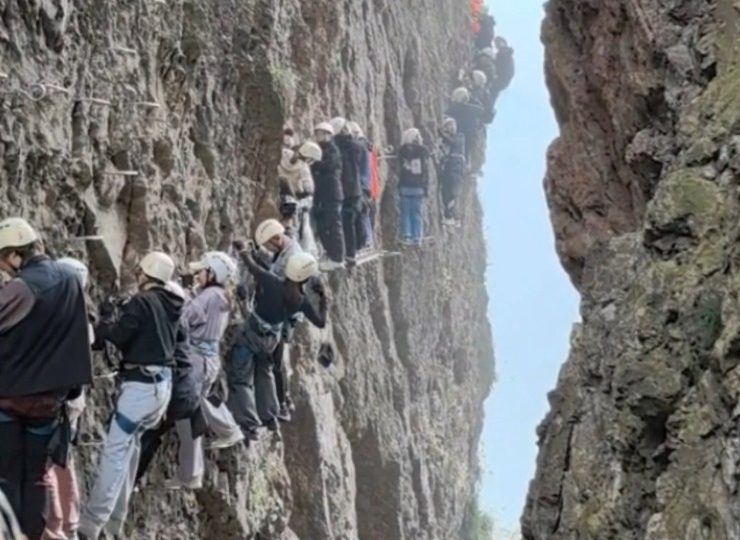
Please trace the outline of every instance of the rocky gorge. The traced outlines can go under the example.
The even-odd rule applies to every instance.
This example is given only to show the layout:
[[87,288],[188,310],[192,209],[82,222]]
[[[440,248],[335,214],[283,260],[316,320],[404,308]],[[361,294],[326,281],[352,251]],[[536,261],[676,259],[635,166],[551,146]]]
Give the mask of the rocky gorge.
[[738,310],[738,201],[740,170],[740,65],[740,9],[730,0],[620,0],[609,2],[582,0],[549,0],[543,31],[548,82],[562,135],[551,147],[545,183],[558,250],[563,264],[581,295],[581,321],[573,330],[570,353],[550,398],[551,410],[538,430],[540,453],[522,522],[524,539],[663,540],[727,540],[740,538],[738,503],[740,360],[740,316]]
[[[181,269],[208,248],[226,249],[234,239],[248,237],[259,220],[274,215],[277,201],[277,168],[284,125],[307,137],[315,123],[340,113],[362,124],[370,138],[383,147],[398,146],[402,129],[416,125],[430,144],[436,136],[452,81],[470,62],[470,22],[467,3],[460,0],[310,0],[0,0],[0,214],[25,216],[40,229],[51,252],[79,257],[90,265],[94,299],[132,289],[135,263],[149,249],[164,249],[176,257]],[[446,540],[459,538],[478,475],[478,443],[482,427],[482,406],[493,379],[493,356],[484,279],[486,260],[479,205],[473,180],[461,194],[466,211],[461,229],[450,233],[439,225],[439,203],[430,197],[427,222],[435,243],[331,278],[331,326],[323,331],[303,330],[293,353],[292,389],[298,410],[280,440],[263,440],[255,447],[209,454],[205,489],[191,493],[169,492],[160,487],[174,469],[174,436],[133,499],[126,531],[126,539]],[[82,422],[91,441],[103,435],[116,388],[102,357],[95,356],[97,378]],[[385,164],[379,238],[386,249],[396,249],[395,168]],[[78,463],[85,493],[90,486],[98,447],[83,442]],[[328,370],[315,361],[321,342],[332,342],[338,356]],[[711,185],[707,203],[720,205],[722,188]],[[714,230],[707,216],[698,225]]]

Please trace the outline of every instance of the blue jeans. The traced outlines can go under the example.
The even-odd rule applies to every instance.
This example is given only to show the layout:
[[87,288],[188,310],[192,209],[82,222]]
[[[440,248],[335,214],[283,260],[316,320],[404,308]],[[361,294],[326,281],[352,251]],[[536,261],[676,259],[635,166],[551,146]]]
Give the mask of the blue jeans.
[[400,198],[400,209],[401,231],[401,236],[406,239],[421,240],[423,236],[423,207],[424,197],[421,195],[409,195],[401,193]]

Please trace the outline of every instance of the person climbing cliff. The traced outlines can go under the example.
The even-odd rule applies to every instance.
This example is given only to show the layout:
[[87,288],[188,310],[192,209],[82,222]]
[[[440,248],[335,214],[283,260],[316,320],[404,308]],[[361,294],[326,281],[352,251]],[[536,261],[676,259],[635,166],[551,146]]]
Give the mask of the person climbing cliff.
[[24,534],[31,540],[39,540],[44,532],[47,497],[45,475],[49,455],[57,465],[66,466],[69,425],[63,410],[65,402],[78,396],[83,386],[91,383],[92,377],[87,311],[82,286],[74,272],[45,255],[40,237],[30,224],[21,218],[10,218],[0,222],[0,269],[13,278],[0,288],[0,415],[0,484],[20,522]]
[[[110,342],[120,350],[123,356],[119,373],[121,382],[113,416],[100,457],[96,479],[80,520],[79,535],[82,540],[98,538],[103,528],[118,535],[123,527],[139,461],[142,433],[158,425],[165,413],[172,391],[172,368],[180,317],[184,299],[164,286],[173,278],[175,263],[166,253],[152,251],[142,259],[137,268],[136,275],[139,292],[123,306],[120,318],[102,320],[95,328],[96,341],[94,348],[103,348],[105,342]],[[108,310],[101,310],[101,317],[109,316]]]
[[443,207],[444,224],[449,225],[454,225],[458,223],[459,217],[457,210],[457,199],[460,186],[464,178],[466,165],[465,158],[465,136],[457,131],[457,122],[452,118],[446,118],[443,123],[440,143],[439,176],[441,184],[441,191]]
[[400,169],[399,174],[399,185],[401,236],[403,242],[409,244],[420,245],[423,239],[423,227],[424,223],[423,206],[424,200],[428,193],[429,173],[428,169],[429,151],[423,144],[421,133],[417,128],[409,128],[402,134],[402,144],[398,153]]
[[473,63],[473,69],[484,73],[487,79],[487,83],[491,86],[496,79],[497,73],[496,61],[497,57],[497,52],[491,45],[476,52]]
[[471,103],[470,91],[464,87],[458,87],[452,92],[450,105],[447,111],[446,115],[456,120],[458,132],[464,134],[465,140],[466,158],[469,165],[471,161],[471,153],[481,134],[482,126],[481,122],[483,115],[483,108],[477,103]]
[[350,132],[357,146],[357,155],[359,179],[362,192],[360,211],[355,223],[356,234],[358,249],[370,248],[374,247],[374,233],[371,215],[375,213],[371,182],[372,178],[371,164],[373,157],[373,146],[366,138],[360,125],[356,122],[348,122]]
[[484,124],[491,124],[495,117],[495,100],[488,83],[488,79],[483,71],[474,70],[471,76],[472,82],[470,94],[471,98],[471,102],[478,104],[483,108],[483,115],[482,120]]
[[313,205],[313,199],[315,188],[311,167],[314,163],[320,162],[322,158],[322,151],[320,146],[312,141],[307,141],[301,145],[297,151],[283,150],[283,157],[278,168],[278,176],[284,180],[284,187],[281,191],[281,199],[293,198],[296,202],[295,211],[290,220],[293,224],[297,239],[304,250],[317,256],[318,252],[310,217],[310,212]]
[[[51,463],[47,470],[48,497],[46,523],[44,534],[44,540],[52,540],[72,538],[76,537],[79,524],[80,502],[80,493],[77,480],[74,453],[71,449],[68,453],[66,467]],[[70,428],[69,433],[70,442],[75,441],[79,432],[80,418],[87,402],[84,388],[75,399],[69,400],[65,403],[66,413]],[[86,295],[89,279],[89,270],[86,264],[76,258],[64,257],[57,260],[60,265],[72,271],[77,277],[85,295],[86,305],[90,305],[90,300]],[[88,325],[89,344],[94,343],[94,332],[91,321]]]
[[322,158],[311,166],[311,170],[315,184],[314,202],[312,212],[318,236],[322,246],[326,253],[326,259],[322,260],[320,265],[323,270],[333,270],[344,266],[345,250],[345,244],[341,211],[344,200],[344,195],[342,181],[342,155],[333,141],[334,129],[329,123],[325,122],[317,125],[314,131],[316,140],[322,151]]
[[[260,426],[279,433],[277,417],[280,411],[273,369],[273,356],[282,338],[283,327],[290,319],[302,312],[315,326],[324,327],[329,303],[323,285],[316,275],[319,265],[313,256],[304,252],[295,253],[288,257],[285,267],[285,279],[281,278],[258,262],[259,256],[255,249],[245,249],[240,252],[241,260],[256,283],[254,298],[251,312],[239,334],[227,360],[227,372],[229,384],[229,407],[248,438],[254,439]],[[303,289],[308,282],[309,290],[319,298],[318,307],[314,306]]]
[[[205,254],[202,259],[189,265],[190,272],[194,275],[196,291],[195,296],[184,304],[181,317],[188,329],[189,341],[188,357],[193,369],[205,373],[200,402],[207,430],[216,436],[209,446],[214,449],[228,448],[243,440],[243,436],[234,418],[224,403],[215,404],[211,398],[211,391],[221,369],[220,354],[220,342],[227,326],[230,313],[230,302],[224,287],[237,275],[236,263],[225,252],[213,251]],[[199,433],[194,432],[191,417],[175,421],[179,442],[178,467],[177,476],[167,486],[172,488],[199,489],[202,485],[204,470],[203,443]]]
[[342,208],[342,218],[345,246],[345,261],[348,268],[352,267],[357,263],[355,258],[358,247],[358,243],[356,223],[362,208],[362,190],[360,182],[359,159],[360,153],[364,151],[351,135],[347,120],[341,117],[335,117],[331,122],[335,134],[334,141],[340,151],[342,162],[342,185],[344,196],[344,200]]
[[495,41],[497,50],[497,54],[495,60],[496,76],[493,80],[491,86],[491,90],[494,102],[494,104],[501,92],[507,88],[511,82],[515,74],[514,53],[513,48],[509,46],[505,38],[498,36]]
[[490,46],[495,36],[495,18],[487,12],[481,11],[478,17],[478,31],[474,37],[474,44],[476,49],[480,50]]

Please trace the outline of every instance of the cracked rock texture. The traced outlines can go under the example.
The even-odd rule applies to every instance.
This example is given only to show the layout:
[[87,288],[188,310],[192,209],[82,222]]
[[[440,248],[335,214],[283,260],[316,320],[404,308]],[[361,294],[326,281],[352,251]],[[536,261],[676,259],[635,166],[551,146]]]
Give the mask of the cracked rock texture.
[[[207,247],[224,249],[274,211],[277,195],[276,169],[283,125],[288,123],[305,136],[314,123],[340,113],[359,121],[377,144],[398,146],[401,130],[416,124],[431,145],[447,96],[445,85],[470,58],[467,4],[458,0],[342,0],[166,0],[99,1],[95,0],[0,1],[0,100],[0,215],[25,215],[42,230],[51,250],[80,257],[91,265],[94,298],[131,288],[133,266],[147,249],[165,248],[183,264]],[[324,331],[305,329],[292,353],[294,369],[291,385],[298,408],[294,421],[284,429],[284,442],[264,441],[248,452],[235,449],[210,456],[205,489],[193,494],[168,493],[158,487],[174,470],[174,440],[170,439],[140,492],[134,496],[125,538],[156,539],[450,540],[458,537],[478,473],[478,442],[482,424],[482,405],[493,378],[493,358],[484,284],[485,258],[480,209],[471,178],[460,197],[466,212],[463,229],[450,234],[440,229],[437,199],[431,196],[426,223],[436,241],[425,248],[361,267],[352,275],[331,275],[333,325]],[[85,419],[86,432],[102,434],[113,399],[114,382],[101,378],[92,391]],[[385,166],[381,239],[386,249],[396,249],[395,171]],[[329,370],[314,361],[321,340],[334,342],[339,357]],[[90,484],[96,448],[84,446],[80,460],[85,492]],[[102,235],[102,240],[74,240],[85,235]],[[96,372],[105,371],[102,359],[96,357]]]
[[549,80],[563,135],[552,147],[546,183],[560,254],[582,296],[581,321],[573,331],[571,353],[550,396],[551,410],[538,430],[540,453],[522,522],[524,539],[663,540],[727,540],[740,538],[738,484],[740,461],[740,389],[739,230],[740,200],[740,9],[727,0],[685,1],[621,0],[607,3],[572,0],[550,0],[544,30]]

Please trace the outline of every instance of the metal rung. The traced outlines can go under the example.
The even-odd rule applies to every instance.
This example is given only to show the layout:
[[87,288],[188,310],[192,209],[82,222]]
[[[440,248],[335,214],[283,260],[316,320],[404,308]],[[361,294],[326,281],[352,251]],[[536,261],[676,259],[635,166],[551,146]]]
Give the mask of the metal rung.
[[8,79],[9,77],[8,73],[0,72],[0,79]]
[[160,108],[160,104],[156,102],[142,101],[138,102],[136,102],[136,105],[141,107],[150,108]]
[[112,105],[111,101],[99,98],[89,97],[79,97],[75,101],[90,103],[95,105],[108,106]]
[[51,90],[69,95],[70,94],[70,90],[64,87],[55,84],[45,83],[38,83],[42,86],[49,90]]
[[133,176],[137,176],[140,174],[138,171],[132,170],[108,170],[103,172],[103,174],[108,175]]
[[93,376],[93,380],[98,380],[111,379],[115,378],[118,374],[118,371],[113,371],[109,373],[105,373]]
[[111,51],[118,52],[124,54],[138,55],[138,51],[132,48],[120,46],[115,46],[111,47]]
[[85,236],[78,236],[70,237],[69,240],[72,241],[93,241],[102,240],[104,239],[102,235],[87,235]]

